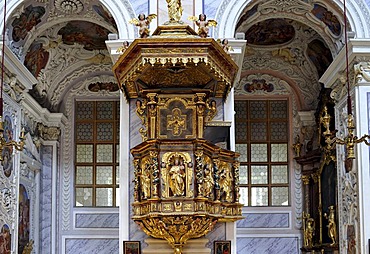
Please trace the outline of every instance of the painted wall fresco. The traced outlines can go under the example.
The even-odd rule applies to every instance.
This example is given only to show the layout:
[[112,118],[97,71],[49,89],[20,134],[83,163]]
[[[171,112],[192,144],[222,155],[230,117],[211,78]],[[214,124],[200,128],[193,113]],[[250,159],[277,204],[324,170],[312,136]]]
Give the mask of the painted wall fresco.
[[270,19],[258,23],[252,26],[246,33],[246,39],[249,44],[260,45],[273,45],[282,44],[288,42],[294,38],[295,32],[294,27],[288,23],[285,19]]
[[314,40],[308,44],[307,50],[306,52],[308,57],[316,68],[318,73],[319,77],[324,73],[333,60],[332,56],[330,51],[322,41],[318,40]]
[[40,6],[34,7],[30,4],[29,6],[25,8],[23,13],[11,23],[13,29],[12,34],[12,39],[16,42],[25,39],[25,38],[30,30],[34,27],[41,22],[41,18],[44,16],[45,12],[45,8],[44,8]]
[[10,254],[11,252],[11,236],[9,226],[5,224],[1,229],[0,234],[0,253],[3,254]]
[[98,92],[104,90],[108,91],[109,92],[114,92],[119,90],[118,84],[117,83],[109,82],[95,82],[97,83],[93,83],[88,86],[88,89],[93,92]]
[[19,186],[19,207],[18,228],[18,253],[22,253],[25,247],[29,241],[30,227],[30,200],[26,189],[21,183]]
[[[2,152],[3,161],[1,162],[3,167],[4,175],[9,178],[13,170],[13,147],[4,147],[3,151]],[[13,135],[12,122],[10,117],[9,116],[5,116],[3,124],[4,132],[4,137],[6,141],[7,142],[11,140],[13,140]]]
[[324,7],[320,5],[316,4],[314,4],[314,7],[311,12],[313,15],[326,24],[329,29],[334,35],[339,36],[341,33],[341,26],[336,16],[330,11],[329,11]]
[[107,40],[110,32],[106,29],[98,25],[89,22],[81,21],[71,21],[65,26],[59,30],[58,35],[62,35],[62,39],[64,43],[68,45],[72,45],[75,43],[83,45],[85,50],[105,50],[106,48],[105,40]]
[[42,47],[42,43],[35,43],[33,44],[32,44],[25,58],[25,62],[24,63],[28,70],[36,77],[38,76],[40,72],[46,65],[49,59],[49,52],[48,52]]
[[274,88],[273,84],[265,82],[267,81],[263,79],[260,80],[254,79],[253,78],[252,83],[249,83],[245,84],[244,88],[246,92],[251,93],[255,91],[262,90],[262,91],[271,92],[275,89]]

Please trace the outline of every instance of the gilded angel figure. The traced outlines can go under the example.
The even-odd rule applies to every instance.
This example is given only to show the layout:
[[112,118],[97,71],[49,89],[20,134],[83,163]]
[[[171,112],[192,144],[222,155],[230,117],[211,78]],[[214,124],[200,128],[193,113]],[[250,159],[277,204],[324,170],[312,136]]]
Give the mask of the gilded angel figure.
[[130,20],[129,23],[133,24],[139,27],[139,32],[140,38],[146,38],[148,37],[150,33],[149,29],[149,25],[153,19],[157,17],[157,15],[155,14],[149,14],[147,18],[145,15],[146,14],[141,13],[140,15],[139,13],[138,19],[136,18]]
[[203,38],[209,37],[208,36],[209,30],[209,26],[214,26],[214,28],[217,24],[218,23],[214,20],[207,20],[205,14],[199,14],[199,18],[198,18],[195,16],[190,16],[188,19],[195,22],[195,23],[198,27],[198,35]]

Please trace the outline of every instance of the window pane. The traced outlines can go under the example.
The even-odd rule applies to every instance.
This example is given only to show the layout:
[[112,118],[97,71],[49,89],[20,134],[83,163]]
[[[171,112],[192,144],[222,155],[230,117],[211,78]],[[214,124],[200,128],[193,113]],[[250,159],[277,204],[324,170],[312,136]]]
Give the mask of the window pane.
[[113,123],[97,123],[97,135],[96,139],[99,141],[113,141]]
[[111,188],[97,188],[96,191],[96,206],[112,206],[113,202],[113,189]]
[[265,119],[267,115],[266,106],[266,102],[264,101],[251,101],[250,104],[250,111],[251,119]]
[[76,119],[79,120],[91,120],[93,119],[93,115],[94,103],[92,102],[82,101],[80,101],[76,103]]
[[239,178],[240,184],[248,184],[248,166],[240,166],[239,169],[240,173]]
[[236,122],[235,129],[236,140],[241,141],[247,141],[247,123],[245,122]]
[[271,144],[271,162],[287,162],[287,144]]
[[289,201],[288,203],[289,197],[289,188],[287,187],[273,187],[272,190],[272,205],[275,206],[285,206],[289,205]]
[[267,206],[268,204],[268,188],[266,187],[252,187],[251,190],[251,205],[254,206]]
[[112,168],[111,166],[97,166],[96,171],[96,184],[112,184],[113,175]]
[[76,188],[76,206],[92,206],[92,188]]
[[272,141],[286,141],[287,139],[287,132],[288,134],[287,127],[287,123],[285,122],[275,122],[271,123],[271,137],[270,137]]
[[112,163],[113,161],[113,146],[111,145],[97,145],[97,156],[96,161],[99,163]]
[[267,184],[268,182],[268,171],[267,173],[268,167],[266,166],[251,166],[251,184]]
[[267,127],[265,122],[260,122],[262,123],[256,122],[258,123],[251,123],[251,141],[261,141],[259,140],[265,141],[267,138]]
[[251,144],[251,162],[267,162],[267,144]]
[[248,188],[244,187],[240,187],[240,190],[239,191],[240,195],[239,202],[245,205],[246,206],[248,206]]
[[272,166],[271,169],[271,178],[272,184],[287,184],[288,182],[288,168],[286,165],[282,165],[280,166]]
[[285,101],[271,101],[270,106],[270,117],[273,119],[283,119],[287,118],[287,102]]
[[92,141],[93,139],[93,124],[91,123],[79,123],[76,127],[76,133],[77,141]]
[[113,105],[114,105],[112,101],[101,101],[97,102],[97,119],[100,120],[108,119],[112,120],[113,118]]
[[119,166],[116,166],[116,184],[118,185],[119,184],[120,174]]
[[76,162],[79,163],[92,163],[93,161],[93,145],[87,144],[88,145],[82,144],[78,144],[76,150]]
[[241,119],[246,119],[247,117],[247,101],[235,101],[235,110],[236,114],[236,118]]
[[76,184],[92,184],[93,182],[93,167],[89,166],[77,166],[76,169]]
[[120,155],[120,150],[118,149],[120,149],[119,145],[116,145],[116,163],[119,163],[119,159],[120,158],[119,155],[120,157],[119,153]]
[[246,162],[248,161],[247,152],[248,145],[246,144],[236,144],[235,147],[236,152],[240,154],[239,161],[242,162]]

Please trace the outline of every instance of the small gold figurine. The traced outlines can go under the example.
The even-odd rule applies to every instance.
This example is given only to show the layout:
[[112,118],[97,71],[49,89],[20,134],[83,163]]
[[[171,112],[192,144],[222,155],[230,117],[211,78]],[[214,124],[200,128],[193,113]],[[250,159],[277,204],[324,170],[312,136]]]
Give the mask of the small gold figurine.
[[206,20],[206,15],[204,14],[199,14],[199,19],[196,19],[198,18],[194,16],[190,16],[188,19],[195,22],[195,23],[198,27],[198,32],[197,32],[200,37],[204,38],[208,37],[209,30],[209,26],[214,26],[214,28],[217,24],[218,23],[214,20]]
[[306,220],[306,226],[304,232],[305,246],[309,248],[312,248],[313,244],[313,237],[315,229],[315,222],[313,218],[309,218],[309,216]]
[[217,105],[215,100],[210,100],[212,101],[207,101],[206,106],[208,110],[206,118],[206,121],[212,121],[212,119],[216,116],[217,112]]
[[140,13],[137,20],[136,18],[130,20],[129,23],[133,24],[139,27],[139,32],[140,38],[145,38],[149,37],[150,32],[149,29],[149,25],[153,19],[157,17],[157,15],[155,14],[149,14],[147,18],[145,15],[146,14]]
[[116,52],[122,54],[124,53],[129,46],[129,42],[128,41],[124,41],[122,46],[117,49]]
[[324,216],[327,220],[328,218],[328,226],[327,224],[328,230],[328,235],[331,239],[332,241],[331,245],[335,245],[336,243],[337,232],[336,228],[335,215],[335,210],[333,205],[331,206],[329,206],[329,214],[328,216],[325,212]]
[[302,143],[300,143],[300,139],[299,135],[297,135],[295,141],[295,142],[292,146],[296,156],[299,157],[301,154]]
[[173,194],[173,196],[182,196],[184,195],[185,185],[185,180],[184,182],[185,174],[185,169],[184,164],[180,163],[179,158],[174,158],[174,163],[171,167],[169,171],[170,178],[169,181],[169,186]]
[[204,167],[204,187],[204,195],[207,197],[212,197],[212,194],[214,187],[213,171],[211,165],[207,164]]

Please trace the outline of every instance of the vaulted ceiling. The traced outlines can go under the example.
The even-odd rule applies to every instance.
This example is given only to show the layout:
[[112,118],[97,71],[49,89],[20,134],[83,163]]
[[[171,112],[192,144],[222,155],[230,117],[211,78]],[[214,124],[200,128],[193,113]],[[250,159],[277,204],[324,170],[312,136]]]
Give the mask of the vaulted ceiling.
[[[117,27],[116,22],[106,8],[97,0],[86,1],[78,0],[55,0],[49,1],[40,0],[36,1],[24,1],[11,15],[7,22],[7,34],[12,50],[36,78],[38,82],[29,93],[41,104],[53,112],[63,112],[63,101],[67,92],[77,85],[84,85],[92,92],[104,91],[108,93],[116,92],[118,88],[112,73],[112,62],[105,44],[109,33],[117,33]],[[315,109],[320,89],[319,78],[325,71],[339,51],[343,46],[343,24],[341,10],[333,4],[314,3],[310,1],[295,1],[286,1],[286,4],[276,5],[275,1],[251,1],[247,6],[240,17],[235,29],[236,33],[244,33],[248,42],[245,55],[242,78],[240,85],[246,90],[256,89],[253,82],[261,83],[264,89],[270,85],[266,75],[280,73],[281,79],[291,83],[299,97],[300,108],[308,110]]]

